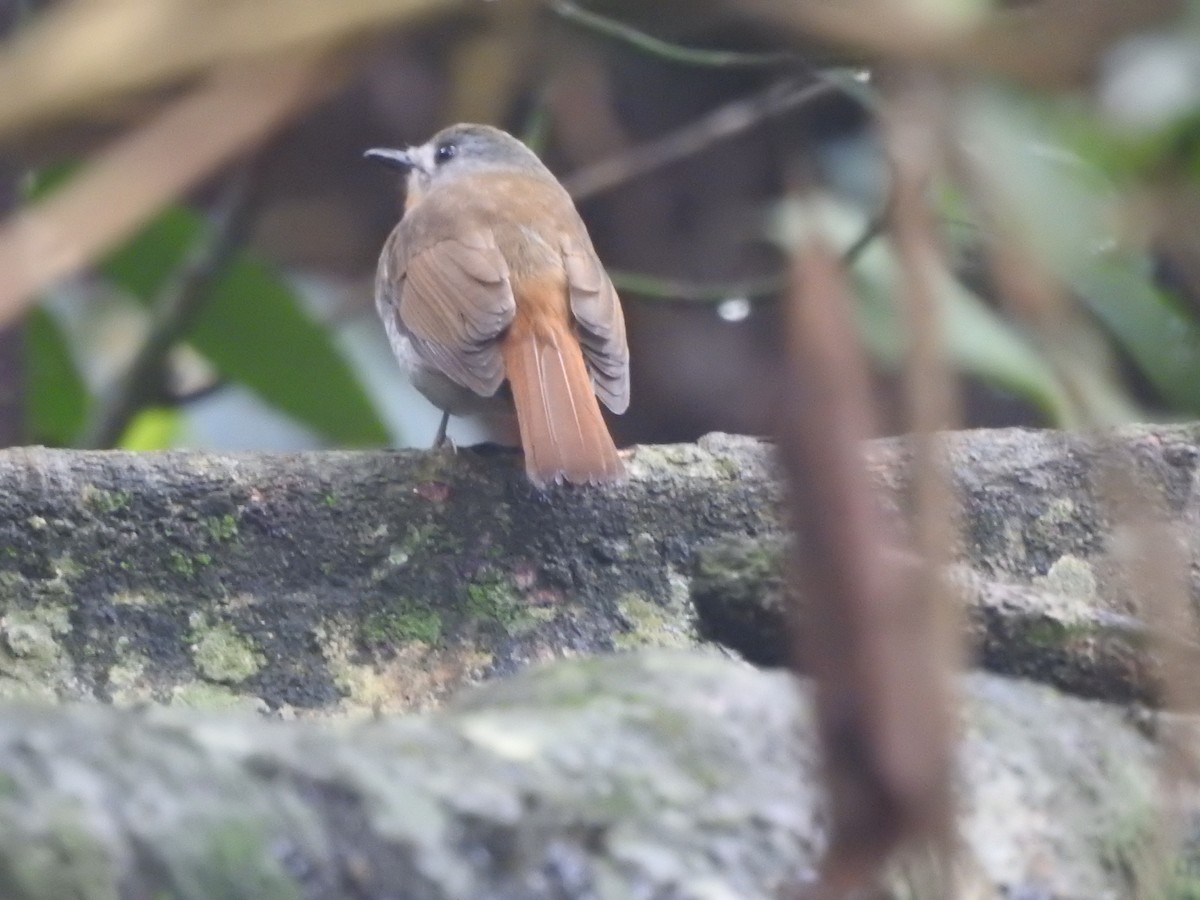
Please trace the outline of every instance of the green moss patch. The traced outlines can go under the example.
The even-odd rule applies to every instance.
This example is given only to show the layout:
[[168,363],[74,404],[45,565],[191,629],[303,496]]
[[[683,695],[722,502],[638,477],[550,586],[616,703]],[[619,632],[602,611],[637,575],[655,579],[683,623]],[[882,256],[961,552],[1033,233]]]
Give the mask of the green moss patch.
[[236,684],[244,681],[257,673],[266,663],[250,641],[226,623],[208,624],[202,615],[196,614],[191,618],[192,636],[191,650],[194,663],[204,678],[218,683]]
[[238,537],[239,529],[237,518],[230,513],[219,517],[210,517],[205,520],[205,528],[213,541],[222,542],[230,541]]
[[266,711],[267,705],[258,697],[239,693],[225,686],[201,681],[195,681],[179,685],[172,689],[171,694],[170,705],[209,711],[239,711],[260,713]]
[[71,631],[68,608],[44,602],[34,609],[11,609],[0,616],[0,696],[54,698],[71,673],[70,661],[60,639]]
[[360,633],[363,642],[371,646],[388,645],[418,641],[430,644],[436,644],[442,634],[442,620],[440,614],[430,607],[414,603],[406,598],[398,598],[394,605],[368,613],[361,624]]
[[678,610],[658,604],[639,594],[632,593],[624,595],[618,602],[617,608],[626,630],[613,636],[615,645],[623,650],[649,646],[682,648],[696,645],[696,638],[686,619]]
[[81,492],[81,502],[84,507],[100,514],[112,514],[128,508],[132,500],[131,492],[123,490],[112,491],[96,487],[92,485],[86,485]]
[[496,574],[486,574],[465,586],[466,610],[469,618],[478,624],[497,624],[512,636],[529,630],[545,618],[536,614],[528,604],[524,603],[509,580]]

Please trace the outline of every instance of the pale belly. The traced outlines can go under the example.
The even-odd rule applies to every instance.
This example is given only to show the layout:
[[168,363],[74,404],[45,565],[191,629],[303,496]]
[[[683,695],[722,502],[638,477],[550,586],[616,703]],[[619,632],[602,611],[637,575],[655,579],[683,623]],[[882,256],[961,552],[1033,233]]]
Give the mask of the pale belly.
[[[376,307],[399,365],[414,387],[436,407],[453,416],[478,418],[491,439],[502,443],[519,444],[514,407],[506,384],[493,396],[482,396],[452,380],[421,356],[401,327],[389,295],[377,289]],[[385,268],[380,277],[386,283],[389,277]],[[386,253],[380,266],[386,266]]]
[[393,349],[401,367],[413,385],[436,407],[454,416],[475,419],[484,432],[486,440],[513,446],[520,446],[520,439],[515,416],[515,409],[506,386],[491,397],[481,396],[451,380],[424,360],[415,350],[406,336],[398,333],[393,341]]
[[393,349],[402,368],[414,386],[435,406],[455,416],[464,416],[478,414],[497,413],[513,409],[506,392],[502,391],[491,397],[484,397],[458,384],[427,363],[418,353],[405,335],[401,334],[393,342]]

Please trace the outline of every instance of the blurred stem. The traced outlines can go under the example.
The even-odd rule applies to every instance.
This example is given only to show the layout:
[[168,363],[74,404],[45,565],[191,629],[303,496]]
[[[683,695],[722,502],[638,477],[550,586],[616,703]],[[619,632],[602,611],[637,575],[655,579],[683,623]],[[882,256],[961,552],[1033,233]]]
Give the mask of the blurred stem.
[[[0,331],[0,448],[21,444],[25,438],[25,332],[23,319],[18,319]],[[7,218],[19,202],[22,171],[8,161],[0,163],[0,218]],[[25,0],[0,0],[0,36],[7,36],[22,25],[30,13],[30,4]]]
[[550,110],[543,92],[536,96],[533,104],[522,125],[520,136],[522,142],[540,156],[545,149],[550,129]]
[[[24,317],[11,322],[0,331],[0,447],[20,446],[26,439],[25,379],[26,361],[25,332]],[[0,192],[6,196],[0,202],[0,214],[11,208],[8,198],[12,191],[14,177],[10,172],[0,173]]]
[[884,120],[884,141],[892,171],[890,233],[900,267],[899,297],[907,317],[908,350],[904,374],[904,391],[912,454],[913,535],[921,563],[909,587],[895,598],[898,619],[919,636],[921,652],[909,654],[905,675],[911,691],[922,698],[919,716],[906,712],[896,718],[908,726],[894,731],[896,758],[906,761],[907,782],[915,811],[910,838],[929,855],[921,875],[938,883],[929,896],[957,896],[952,860],[956,843],[952,787],[954,718],[952,676],[959,669],[960,600],[940,576],[958,543],[958,503],[948,475],[949,463],[939,433],[957,426],[959,405],[956,377],[948,358],[943,311],[938,301],[939,274],[946,269],[937,237],[937,224],[927,199],[940,161],[948,99],[945,87],[932,73],[905,73]]
[[210,296],[211,289],[241,245],[252,220],[254,208],[254,164],[246,160],[230,175],[221,193],[209,228],[165,287],[153,306],[149,330],[142,345],[129,365],[100,400],[80,442],[81,447],[110,448],[115,446],[131,421],[144,405],[159,396],[167,355],[183,337]]
[[549,6],[558,15],[568,21],[599,34],[625,43],[649,54],[671,61],[689,65],[712,67],[760,67],[775,66],[799,62],[797,54],[784,52],[758,53],[690,48],[664,41],[617,20],[583,9],[571,0],[550,0]]
[[804,629],[792,629],[795,659],[817,682],[815,700],[826,771],[830,843],[816,897],[845,897],[871,883],[883,851],[892,845],[904,827],[904,811],[896,804],[901,795],[890,776],[888,747],[881,745],[878,711],[890,708],[885,698],[907,691],[908,679],[883,670],[888,662],[903,658],[890,652],[889,641],[908,638],[907,630],[888,629],[878,611],[890,608],[898,574],[892,558],[880,552],[888,537],[889,522],[879,514],[860,450],[861,442],[877,431],[867,363],[853,318],[853,299],[845,268],[819,232],[798,240],[791,265],[791,294],[784,302],[785,369],[775,417],[780,461],[787,476],[790,522],[795,533],[792,570],[813,602],[803,613]]

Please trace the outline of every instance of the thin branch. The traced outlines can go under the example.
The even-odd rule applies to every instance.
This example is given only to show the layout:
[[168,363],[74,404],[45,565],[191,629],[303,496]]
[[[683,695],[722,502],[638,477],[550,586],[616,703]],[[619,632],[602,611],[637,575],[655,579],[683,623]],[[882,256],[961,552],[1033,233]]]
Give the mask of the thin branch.
[[585,167],[564,179],[564,185],[576,201],[586,200],[676,161],[698,153],[721,141],[738,135],[769,119],[802,106],[814,100],[846,89],[831,77],[816,81],[799,82],[793,78],[774,84],[764,91],[718,108],[689,124],[656,140],[632,148],[616,156]]
[[570,0],[549,0],[550,8],[563,19],[599,34],[620,41],[652,55],[674,62],[689,65],[723,68],[740,67],[770,67],[797,63],[802,60],[797,54],[788,52],[768,52],[760,53],[692,48],[674,44],[648,34],[622,22],[582,8]]
[[[1062,284],[1036,256],[1023,237],[1018,218],[1004,205],[1004,186],[989,178],[985,161],[958,153],[959,178],[968,186],[996,240],[988,247],[987,261],[1002,298],[1019,318],[1029,323],[1068,394],[1077,421],[1073,425],[1090,428],[1098,461],[1096,479],[1100,502],[1098,514],[1119,529],[1120,539],[1113,540],[1111,554],[1121,565],[1130,595],[1137,600],[1161,675],[1165,708],[1194,715],[1200,695],[1200,673],[1186,647],[1166,636],[1195,635],[1196,622],[1188,587],[1189,565],[1182,541],[1191,528],[1178,526],[1159,492],[1160,473],[1147,470],[1147,455],[1139,446],[1119,446],[1108,432],[1099,429],[1128,416],[1128,401],[1104,342],[1090,339],[1095,330]],[[1138,878],[1151,887],[1137,896],[1161,896],[1154,879],[1167,878],[1185,812],[1180,799],[1194,795],[1200,761],[1192,745],[1166,740],[1160,764],[1164,820],[1146,857],[1146,870]]]
[[82,447],[103,448],[115,446],[131,420],[143,406],[157,395],[166,359],[171,350],[185,334],[211,295],[211,289],[243,241],[253,216],[253,165],[247,162],[240,165],[228,180],[207,234],[201,239],[154,304],[151,323],[144,342],[125,371],[101,399],[80,443]]
[[[1185,523],[1183,534],[1150,479],[1144,478],[1138,448],[1118,445],[1107,432],[1095,434],[1100,455],[1098,490],[1122,538],[1112,542],[1132,596],[1138,598],[1139,610],[1146,623],[1147,643],[1159,670],[1164,711],[1194,717],[1200,696],[1200,671],[1184,637],[1197,634],[1197,623],[1188,587],[1189,559],[1184,547],[1189,523]],[[1189,735],[1167,732],[1162,737],[1162,752],[1158,767],[1161,819],[1141,862],[1139,899],[1166,896],[1190,814],[1189,806],[1197,786],[1197,769],[1200,759]]]
[[[0,448],[19,445],[26,435],[28,417],[26,407],[27,380],[26,331],[23,319],[17,319],[0,329]],[[7,217],[18,207],[20,194],[19,182],[25,173],[13,161],[0,162],[0,216]],[[6,38],[26,21],[30,12],[26,0],[10,0],[0,4],[0,35]]]
[[[609,275],[615,287],[619,290],[658,300],[715,305],[732,298],[765,299],[779,295],[789,285],[789,277],[784,272],[747,280],[724,283],[702,283],[620,270],[609,270]],[[891,208],[890,195],[881,210],[868,221],[862,232],[840,256],[844,267],[851,268],[870,244],[882,234]]]
[[948,477],[945,449],[939,433],[954,428],[959,410],[956,383],[946,354],[944,318],[938,304],[938,274],[944,270],[933,213],[927,200],[940,154],[938,138],[945,128],[939,112],[946,107],[945,90],[932,74],[910,74],[889,107],[883,131],[891,172],[890,232],[900,266],[900,296],[906,318],[908,350],[904,374],[904,396],[913,457],[911,490],[914,509],[914,538],[919,564],[906,588],[896,592],[897,617],[905,622],[904,635],[889,640],[903,689],[893,689],[888,750],[889,771],[903,771],[904,840],[911,850],[921,846],[942,864],[921,866],[925,877],[940,882],[931,896],[957,896],[953,883],[955,835],[951,783],[954,717],[951,677],[960,664],[961,600],[940,576],[957,544],[958,503]]
[[1029,244],[1023,226],[1007,200],[1004,185],[993,176],[985,158],[965,152],[960,142],[949,142],[945,154],[948,168],[969,194],[989,237],[984,246],[984,261],[1001,303],[1027,330],[1061,386],[1064,398],[1060,424],[1068,428],[1083,425],[1117,425],[1137,420],[1136,411],[1120,381],[1107,344],[1094,323],[1088,320]]
[[659,300],[706,305],[715,305],[735,297],[750,299],[763,299],[780,293],[787,285],[786,275],[774,274],[748,280],[723,283],[701,283],[640,273],[617,270],[610,270],[609,275],[617,290]]
[[848,269],[853,267],[866,249],[881,235],[886,225],[892,205],[892,198],[890,192],[885,200],[882,208],[867,224],[860,236],[842,254],[841,260],[844,267]]

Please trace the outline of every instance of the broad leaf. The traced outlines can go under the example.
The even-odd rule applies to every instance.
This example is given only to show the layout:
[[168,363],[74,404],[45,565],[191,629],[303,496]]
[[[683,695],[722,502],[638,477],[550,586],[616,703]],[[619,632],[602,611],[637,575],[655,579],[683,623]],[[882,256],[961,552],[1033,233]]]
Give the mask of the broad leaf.
[[[212,288],[212,294],[190,331],[187,339],[227,377],[246,385],[273,406],[312,427],[338,443],[355,445],[387,443],[389,436],[359,380],[335,346],[328,331],[308,316],[292,291],[272,269],[243,253],[238,255]],[[105,262],[101,268],[110,279],[146,302],[152,300],[203,233],[203,219],[184,208],[171,208]]]
[[[941,272],[937,280],[937,301],[948,354],[959,369],[1032,402],[1055,424],[1069,423],[1072,417],[1068,400],[1054,373],[1046,362],[1022,335],[981,299],[946,272]],[[888,242],[881,239],[863,253],[853,271],[859,299],[859,326],[868,346],[881,362],[896,366],[903,362],[908,344],[901,312],[896,305],[900,282],[898,266]]]
[[167,449],[177,445],[179,433],[182,426],[182,415],[179,409],[159,406],[150,406],[141,410],[132,419],[119,440],[118,445],[121,449],[141,451]]
[[68,340],[52,314],[43,308],[38,307],[31,310],[24,323],[25,349],[25,402],[30,440],[60,446],[71,446],[82,432],[90,406],[90,396],[75,363]]
[[1074,275],[1070,281],[1085,303],[1114,336],[1166,402],[1181,413],[1200,414],[1200,328],[1193,314],[1175,298],[1155,285],[1146,269],[1110,259],[1099,261]]
[[[937,276],[936,297],[947,355],[959,369],[1026,399],[1058,425],[1072,421],[1070,403],[1054,372],[1025,336],[943,269]],[[856,313],[860,334],[873,357],[883,365],[897,367],[903,363],[909,345],[903,311],[898,306],[901,272],[888,240],[878,236],[857,257],[850,271],[858,302]],[[817,204],[786,204],[780,208],[774,231],[782,247],[789,248],[808,235],[817,232],[835,246],[848,247],[858,240],[865,227],[863,214],[845,205],[830,201]]]

